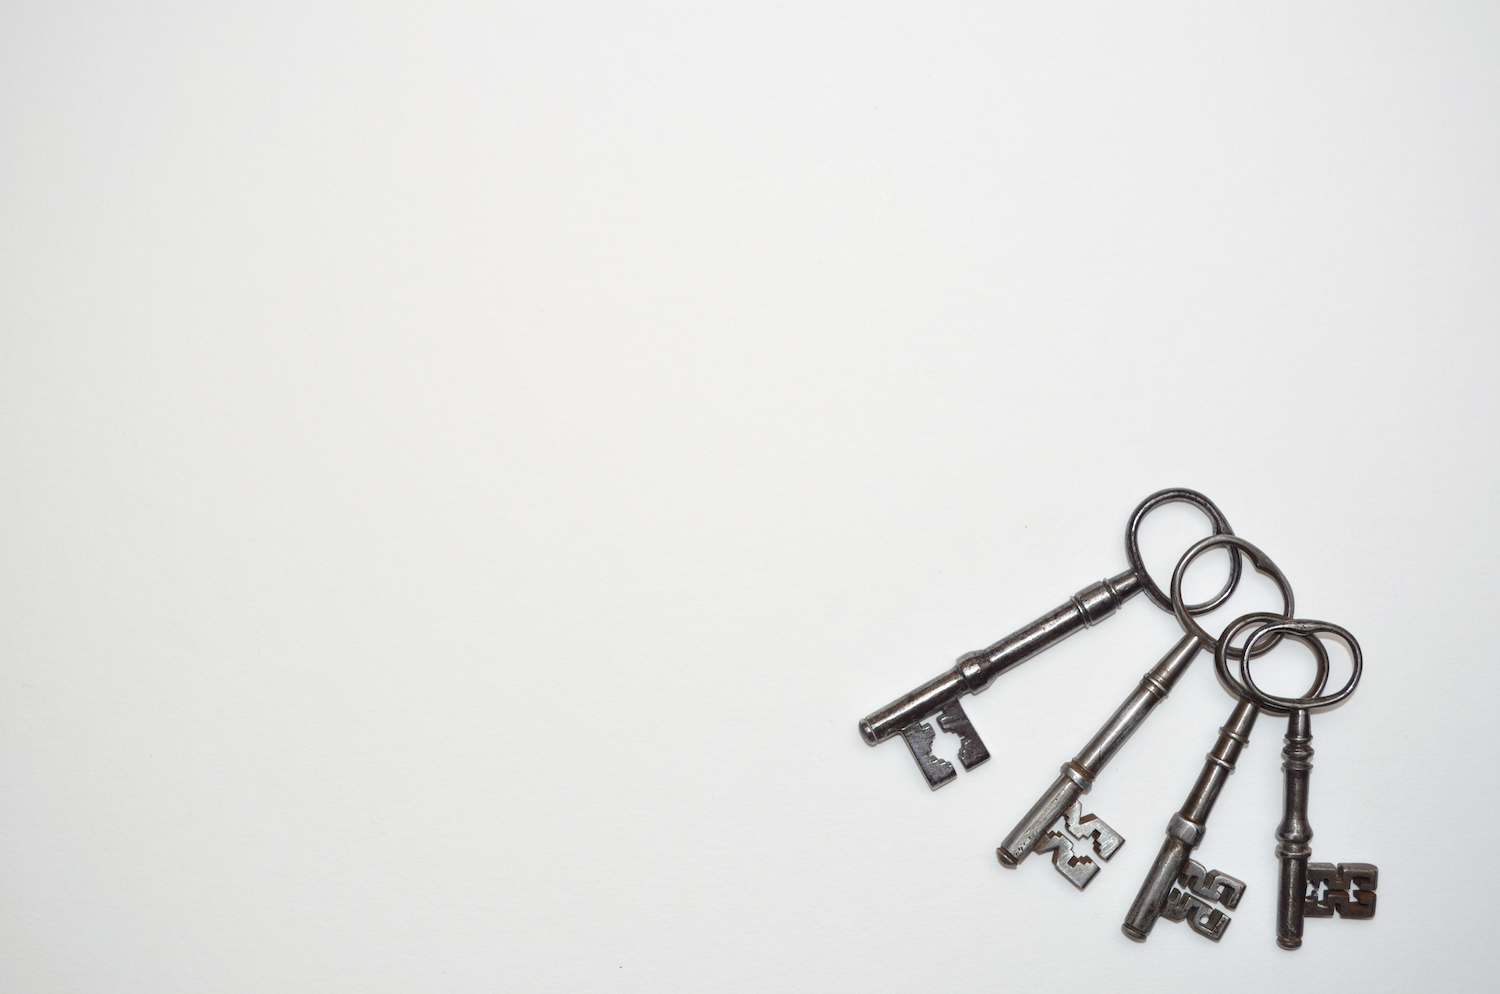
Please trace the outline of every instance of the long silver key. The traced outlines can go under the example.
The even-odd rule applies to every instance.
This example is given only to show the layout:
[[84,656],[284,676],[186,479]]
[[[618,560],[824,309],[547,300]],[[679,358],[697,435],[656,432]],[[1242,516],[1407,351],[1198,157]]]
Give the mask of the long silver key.
[[[1064,604],[982,650],[961,655],[954,667],[859,721],[860,734],[871,747],[899,734],[905,741],[931,789],[935,790],[957,777],[952,764],[931,752],[936,732],[926,720],[936,716],[939,729],[959,736],[959,762],[969,771],[991,757],[960,704],[960,697],[984,691],[998,676],[1085,627],[1090,627],[1113,615],[1129,598],[1142,591],[1163,610],[1172,610],[1170,601],[1148,574],[1141,560],[1138,538],[1139,525],[1148,512],[1164,503],[1185,502],[1200,508],[1211,519],[1214,535],[1232,535],[1232,530],[1221,511],[1204,494],[1181,488],[1161,490],[1145,499],[1133,512],[1126,529],[1126,549],[1131,569],[1082,589]],[[1231,595],[1240,577],[1241,565],[1237,556],[1232,556],[1230,575],[1223,589],[1210,600],[1187,609],[1195,614],[1213,610]]]
[[[1215,650],[1215,665],[1221,681],[1239,697],[1182,808],[1172,817],[1161,849],[1123,923],[1123,934],[1136,941],[1145,941],[1159,917],[1187,922],[1194,932],[1218,942],[1232,920],[1226,912],[1236,908],[1245,890],[1245,883],[1218,870],[1209,871],[1190,857],[1206,832],[1207,819],[1240,754],[1247,745],[1260,708],[1244,699],[1243,691],[1227,667],[1227,652],[1234,638],[1249,626],[1277,620],[1275,614],[1255,613],[1238,618],[1221,635]],[[1307,642],[1317,658],[1318,676],[1309,694],[1321,693],[1328,675],[1328,657],[1319,640]]]
[[[1336,625],[1318,621],[1290,620],[1264,624],[1248,636],[1239,675],[1250,700],[1266,710],[1280,710],[1289,714],[1283,752],[1284,794],[1283,817],[1275,835],[1278,841],[1275,851],[1280,863],[1277,899],[1277,945],[1286,950],[1301,948],[1305,917],[1374,918],[1379,869],[1368,863],[1310,863],[1312,830],[1308,816],[1309,782],[1313,754],[1310,721],[1312,712],[1336,707],[1353,694],[1362,674],[1362,657],[1359,645],[1350,633]],[[1249,664],[1251,647],[1259,640],[1286,634],[1305,639],[1327,634],[1345,643],[1353,662],[1349,682],[1336,693],[1285,699],[1264,693],[1252,681]]]
[[[1053,852],[1053,866],[1081,891],[1100,869],[1093,856],[1108,861],[1125,840],[1114,830],[1092,834],[1093,854],[1075,854],[1070,844],[1067,855],[1051,841],[1069,834],[1069,819],[1063,816],[1080,804],[1080,797],[1090,791],[1099,774],[1171,690],[1203,648],[1216,649],[1217,643],[1184,610],[1177,613],[1189,632],[1141,679],[1140,683],[1077,756],[1061,767],[1060,775],[996,849],[1000,865],[1015,869],[1031,852]],[[1275,563],[1253,544],[1229,533],[1206,537],[1188,550],[1179,562],[1172,580],[1172,599],[1181,606],[1181,583],[1186,571],[1197,558],[1212,548],[1228,547],[1249,557],[1256,570],[1271,577],[1280,589],[1284,604],[1282,617],[1292,617],[1294,600],[1290,585]],[[1104,825],[1093,816],[1073,819]]]

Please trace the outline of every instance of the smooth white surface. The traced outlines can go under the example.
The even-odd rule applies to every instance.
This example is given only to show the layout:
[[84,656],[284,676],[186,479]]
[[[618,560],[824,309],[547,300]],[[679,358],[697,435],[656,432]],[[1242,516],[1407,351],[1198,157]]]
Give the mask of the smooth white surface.
[[[826,5],[12,4],[0,14],[0,983],[5,991],[597,991],[1493,989],[1496,880],[1497,340],[1500,305],[1500,18],[1494,5]],[[902,745],[864,746],[857,719],[1099,578],[1122,569],[1125,515],[1145,493],[1173,484],[1204,489],[1292,578],[1302,615],[1341,622],[1363,640],[1367,677],[1349,707],[1315,719],[1314,858],[1379,864],[1379,918],[1309,922],[1305,949],[1282,954],[1271,939],[1280,727],[1266,718],[1215,812],[1201,858],[1251,885],[1222,945],[1166,923],[1141,947],[1117,928],[1230,703],[1202,660],[1102,777],[1088,804],[1130,841],[1083,895],[1037,859],[1005,872],[992,855],[1001,837],[1178,633],[1146,600],[1010,674],[965,706],[996,759],[931,795]],[[1152,561],[1164,568],[1203,525],[1186,510],[1151,525]]]

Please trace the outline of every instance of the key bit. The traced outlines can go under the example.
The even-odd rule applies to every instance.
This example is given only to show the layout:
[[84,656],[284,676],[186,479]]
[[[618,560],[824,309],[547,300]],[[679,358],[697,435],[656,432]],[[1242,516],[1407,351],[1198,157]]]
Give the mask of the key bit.
[[1213,906],[1218,903],[1231,910],[1237,906],[1246,888],[1245,882],[1216,870],[1209,871],[1196,861],[1188,860],[1179,874],[1177,886],[1173,887],[1159,916],[1171,921],[1186,921],[1193,931],[1216,942],[1220,940],[1231,921],[1228,915]]
[[1374,917],[1377,897],[1378,868],[1371,863],[1333,863],[1308,862],[1307,867],[1308,892],[1304,900],[1304,917],[1332,918],[1336,912],[1340,918],[1368,919]]
[[[935,735],[931,725],[918,720],[902,728],[900,732],[927,780],[931,789],[936,790],[954,778],[957,774],[951,763],[931,753]],[[989,759],[990,755],[957,699],[947,702],[937,714],[938,725],[945,731],[960,736],[959,759],[965,770],[971,770]]]
[[1078,851],[1091,844],[1095,855],[1108,862],[1124,843],[1124,839],[1097,816],[1083,814],[1081,802],[1076,802],[1061,815],[1045,833],[1033,851],[1037,853],[1053,852],[1053,867],[1080,890],[1084,889],[1097,873],[1100,867],[1086,852]]

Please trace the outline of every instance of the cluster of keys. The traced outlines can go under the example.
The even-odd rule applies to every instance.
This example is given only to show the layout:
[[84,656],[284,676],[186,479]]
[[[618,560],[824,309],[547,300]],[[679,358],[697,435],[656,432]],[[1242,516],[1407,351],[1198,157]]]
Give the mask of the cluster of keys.
[[[1283,750],[1284,808],[1274,850],[1280,863],[1275,934],[1281,949],[1300,947],[1306,917],[1372,918],[1376,907],[1377,868],[1372,864],[1311,862],[1311,829],[1308,816],[1312,713],[1336,707],[1352,696],[1362,673],[1361,649],[1351,633],[1334,624],[1294,618],[1293,593],[1279,567],[1257,547],[1235,535],[1218,507],[1200,492],[1172,488],[1150,495],[1132,513],[1125,536],[1130,569],[1080,590],[1068,602],[986,648],[960,657],[953,668],[860,721],[860,733],[870,746],[898,736],[905,741],[932,790],[956,778],[954,765],[931,752],[936,732],[928,720],[959,739],[957,759],[969,771],[991,756],[960,705],[960,697],[986,689],[999,675],[1081,629],[1103,622],[1138,592],[1175,617],[1185,633],[1102,726],[1000,844],[996,854],[1003,867],[1015,868],[1031,854],[1051,853],[1054,869],[1081,891],[1124,843],[1124,838],[1096,815],[1083,813],[1082,799],[1104,768],[1174,686],[1202,650],[1213,654],[1218,680],[1235,702],[1184,805],[1168,822],[1165,841],[1121,927],[1128,938],[1144,942],[1159,918],[1186,923],[1197,933],[1218,942],[1246,889],[1244,882],[1191,859],[1205,834],[1207,819],[1261,712],[1288,718]],[[1211,519],[1214,533],[1190,547],[1176,565],[1167,594],[1158,587],[1142,564],[1138,538],[1140,523],[1151,510],[1169,502],[1189,503]],[[1317,675],[1308,693],[1295,699],[1267,694],[1254,682],[1251,663],[1287,638],[1309,647],[1316,661]],[[1282,613],[1251,613],[1235,619],[1214,639],[1195,618],[1218,607],[1232,595],[1242,574],[1242,556],[1279,587]],[[1230,553],[1230,573],[1221,591],[1205,602],[1188,606],[1182,599],[1183,576],[1200,556],[1219,547]],[[1351,675],[1339,691],[1326,693],[1330,661],[1323,640],[1342,642],[1351,660]]]

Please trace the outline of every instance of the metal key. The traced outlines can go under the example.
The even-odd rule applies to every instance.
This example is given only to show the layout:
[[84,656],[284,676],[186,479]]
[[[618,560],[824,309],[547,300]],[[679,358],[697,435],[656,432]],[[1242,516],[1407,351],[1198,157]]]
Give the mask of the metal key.
[[[1305,917],[1373,918],[1375,912],[1378,868],[1366,863],[1310,863],[1312,831],[1308,816],[1309,784],[1312,755],[1310,721],[1312,712],[1329,709],[1342,703],[1354,692],[1362,673],[1362,657],[1359,645],[1350,633],[1336,625],[1317,621],[1291,620],[1265,623],[1248,636],[1240,666],[1240,678],[1249,699],[1265,710],[1280,710],[1289,714],[1283,752],[1284,814],[1276,833],[1278,842],[1275,851],[1280,863],[1277,900],[1277,943],[1282,949],[1293,950],[1301,947]],[[1250,673],[1251,647],[1261,640],[1276,635],[1290,635],[1305,639],[1327,634],[1344,642],[1352,659],[1352,673],[1346,685],[1334,694],[1286,699],[1263,693],[1254,683]]]
[[[1123,934],[1136,941],[1145,942],[1158,917],[1187,922],[1196,933],[1218,942],[1232,919],[1215,905],[1234,911],[1245,890],[1245,883],[1218,870],[1208,871],[1190,857],[1206,831],[1206,821],[1241,752],[1246,747],[1260,708],[1244,699],[1244,692],[1227,668],[1227,653],[1233,639],[1251,625],[1278,620],[1277,615],[1254,613],[1239,618],[1224,631],[1215,650],[1215,667],[1221,681],[1238,699],[1184,804],[1170,821],[1162,847],[1122,925]],[[1316,657],[1319,674],[1309,694],[1321,693],[1328,675],[1328,656],[1320,641],[1313,639],[1308,642]]]
[[[1000,864],[1012,869],[1033,852],[1053,851],[1053,866],[1081,891],[1100,869],[1089,854],[1075,855],[1052,841],[1068,834],[1069,822],[1063,814],[1078,805],[1080,796],[1090,791],[1098,775],[1161,701],[1165,699],[1202,648],[1216,649],[1218,643],[1188,616],[1184,627],[1189,631],[1142,679],[1139,685],[1075,758],[1062,766],[1060,775],[996,849]],[[1282,617],[1292,617],[1294,597],[1288,582],[1277,566],[1256,546],[1233,534],[1217,534],[1199,541],[1184,554],[1173,574],[1172,595],[1180,603],[1182,579],[1187,569],[1204,551],[1225,546],[1249,556],[1256,569],[1272,578],[1280,589],[1284,604]],[[1094,855],[1107,861],[1125,840],[1111,829],[1107,836],[1094,834]],[[1113,841],[1109,847],[1100,844],[1105,837]],[[1256,651],[1268,651],[1270,644]]]
[[[987,688],[998,676],[1085,627],[1091,627],[1114,614],[1129,598],[1142,591],[1163,610],[1172,610],[1169,600],[1147,573],[1141,559],[1138,538],[1139,524],[1149,511],[1165,503],[1184,502],[1196,506],[1210,517],[1215,535],[1233,534],[1222,512],[1203,494],[1187,489],[1166,489],[1148,496],[1132,513],[1126,532],[1126,552],[1132,568],[1080,590],[1069,601],[985,649],[961,655],[954,667],[861,720],[858,727],[863,738],[871,747],[899,734],[904,740],[933,791],[957,777],[952,764],[931,753],[936,731],[926,721],[936,715],[939,728],[960,737],[959,762],[969,771],[991,757],[958,701],[964,694],[976,694]],[[1230,575],[1223,589],[1210,600],[1187,609],[1195,614],[1213,610],[1231,595],[1240,578],[1241,564],[1233,554]]]
[[[1178,921],[1188,920],[1193,930],[1217,942],[1230,922],[1228,915],[1211,907],[1215,902],[1233,911],[1246,888],[1242,881],[1212,872],[1233,884],[1230,888],[1217,890],[1194,886],[1192,878],[1204,879],[1202,866],[1189,858],[1206,831],[1206,819],[1227,777],[1232,773],[1239,753],[1246,744],[1259,710],[1252,704],[1240,703],[1224,726],[1186,802],[1168,825],[1167,837],[1121,928],[1126,937],[1144,942],[1159,916]],[[1189,893],[1197,896],[1196,902],[1188,897]]]

